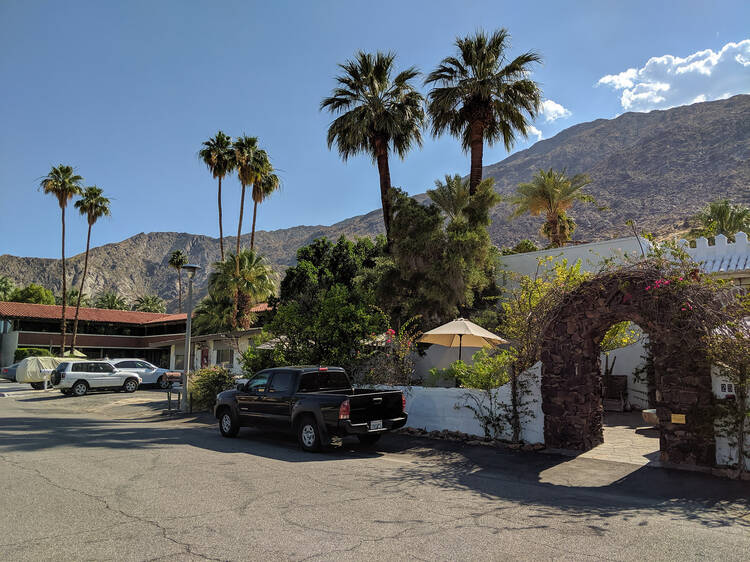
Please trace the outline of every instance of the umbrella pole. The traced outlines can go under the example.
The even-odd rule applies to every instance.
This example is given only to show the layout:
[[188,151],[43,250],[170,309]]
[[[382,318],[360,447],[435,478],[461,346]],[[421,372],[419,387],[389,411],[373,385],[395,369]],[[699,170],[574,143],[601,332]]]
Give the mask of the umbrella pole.
[[462,334],[459,334],[459,358],[458,356],[459,362],[462,358]]

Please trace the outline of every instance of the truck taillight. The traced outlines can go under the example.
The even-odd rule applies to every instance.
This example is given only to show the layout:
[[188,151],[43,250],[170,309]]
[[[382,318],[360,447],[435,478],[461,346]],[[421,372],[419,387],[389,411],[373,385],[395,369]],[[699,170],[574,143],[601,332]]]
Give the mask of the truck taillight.
[[339,420],[345,420],[349,419],[350,415],[350,401],[347,399],[341,403],[339,410]]
[[406,400],[405,395],[402,391],[401,395],[402,407],[402,412],[406,411],[405,410],[406,404]]

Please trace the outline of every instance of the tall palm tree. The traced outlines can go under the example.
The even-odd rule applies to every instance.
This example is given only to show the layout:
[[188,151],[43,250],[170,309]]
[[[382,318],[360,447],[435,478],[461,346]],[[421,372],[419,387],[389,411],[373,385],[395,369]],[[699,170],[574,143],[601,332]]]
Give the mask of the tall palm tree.
[[220,237],[220,242],[221,260],[224,260],[223,230],[222,209],[222,179],[235,168],[235,156],[230,137],[219,130],[216,135],[203,143],[203,148],[199,151],[198,156],[206,165],[211,172],[214,178],[218,180],[218,210]]
[[222,333],[232,330],[231,321],[233,310],[233,300],[224,296],[216,296],[210,293],[196,306],[192,323],[192,327],[196,335],[213,333]]
[[172,252],[168,261],[168,265],[178,271],[178,310],[181,314],[182,296],[181,271],[183,266],[187,264],[188,262],[187,256],[180,250],[176,250]]
[[128,310],[129,307],[125,299],[116,293],[111,291],[109,292],[103,292],[98,295],[93,305],[97,308],[119,310]]
[[445,184],[439,180],[435,180],[435,184],[436,188],[432,190],[427,190],[427,194],[434,204],[439,208],[447,215],[449,219],[454,220],[460,216],[470,201],[469,188],[469,181],[456,174],[455,176],[445,175]]
[[15,284],[12,279],[6,276],[0,275],[0,301],[6,301],[10,300],[12,294],[16,288]]
[[[75,196],[81,194],[81,183],[84,179],[75,173],[73,167],[60,164],[52,168],[48,175],[41,180],[40,185],[45,194],[50,194],[56,197],[61,211],[61,220],[62,228],[61,243],[62,291],[63,295],[67,294],[65,247],[65,210],[69,201]],[[66,344],[66,299],[63,298],[61,318],[61,338],[60,355],[64,356]]]
[[529,51],[508,62],[506,51],[509,45],[509,33],[504,29],[500,29],[489,35],[480,31],[471,36],[456,39],[458,55],[445,58],[424,82],[435,85],[428,95],[428,112],[431,118],[433,136],[439,136],[446,131],[462,141],[463,149],[471,154],[470,181],[470,194],[473,196],[482,177],[483,149],[485,140],[490,146],[501,139],[507,151],[512,148],[517,134],[526,137],[530,127],[529,118],[534,118],[538,113],[541,101],[541,93],[537,84],[528,78],[532,64],[541,61],[540,55]]
[[142,312],[163,313],[166,311],[166,307],[163,299],[162,299],[156,295],[144,295],[137,298],[133,306],[133,310]]
[[546,171],[541,169],[533,178],[531,182],[519,184],[515,196],[511,198],[511,203],[516,207],[511,217],[515,218],[527,212],[536,217],[544,212],[546,219],[541,231],[550,240],[552,247],[562,247],[569,239],[575,227],[575,222],[565,213],[576,201],[589,202],[595,202],[592,196],[583,193],[582,189],[592,181],[584,174],[578,174],[569,178],[564,171],[560,172],[551,169]]
[[700,213],[696,217],[702,225],[690,231],[691,236],[714,236],[722,234],[728,237],[730,241],[734,241],[734,235],[742,230],[750,235],[750,208],[744,206],[739,204],[732,204],[726,199],[712,202]]
[[[266,259],[252,250],[242,250],[238,256],[230,254],[231,259],[214,263],[212,272],[208,280],[209,293],[218,299],[222,298],[230,298],[233,302],[233,308],[230,320],[231,329],[247,329],[251,321],[250,310],[254,304],[264,301],[274,294],[276,287],[276,275]],[[239,264],[240,275],[236,274],[233,264]]]
[[86,217],[88,225],[87,238],[83,273],[80,284],[80,288],[77,292],[76,299],[76,306],[73,330],[73,336],[71,348],[75,350],[78,325],[79,313],[84,293],[84,285],[88,268],[90,245],[92,226],[96,223],[98,219],[104,216],[110,216],[110,200],[102,195],[102,189],[95,186],[85,188],[82,198],[75,202],[75,206],[79,211],[80,214]]
[[247,185],[253,185],[261,179],[263,171],[263,157],[257,154],[259,150],[257,137],[249,137],[243,135],[234,142],[233,146],[235,153],[235,166],[238,172],[238,176],[242,187],[236,246],[235,261],[235,272],[238,277],[240,274],[240,266],[239,262],[241,238],[241,231],[243,219],[245,194]]
[[321,102],[320,109],[325,109],[337,116],[329,127],[327,137],[329,149],[335,144],[343,160],[360,153],[369,154],[377,164],[380,180],[380,191],[386,237],[390,245],[392,214],[392,189],[389,166],[389,151],[394,150],[402,160],[414,145],[422,146],[421,129],[424,123],[423,97],[410,82],[420,74],[416,68],[411,67],[399,73],[393,79],[395,54],[391,53],[366,53],[359,51],[353,59],[339,65],[344,74],[336,77],[337,85],[332,94]]
[[[261,203],[275,191],[279,188],[280,184],[278,176],[274,173],[269,161],[269,165],[258,182],[257,180],[253,185],[252,196],[254,203],[251,237],[251,242],[250,249],[254,250],[254,242],[257,212],[258,204]],[[258,151],[265,153],[266,151]]]

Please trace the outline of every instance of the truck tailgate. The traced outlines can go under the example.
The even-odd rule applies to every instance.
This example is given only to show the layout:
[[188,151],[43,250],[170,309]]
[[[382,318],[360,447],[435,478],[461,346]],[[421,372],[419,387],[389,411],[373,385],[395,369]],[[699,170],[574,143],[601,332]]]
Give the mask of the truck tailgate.
[[401,416],[403,411],[402,402],[402,393],[399,391],[387,391],[383,392],[372,392],[364,394],[356,393],[349,398],[350,402],[350,418],[352,423],[363,423],[375,420],[393,419]]

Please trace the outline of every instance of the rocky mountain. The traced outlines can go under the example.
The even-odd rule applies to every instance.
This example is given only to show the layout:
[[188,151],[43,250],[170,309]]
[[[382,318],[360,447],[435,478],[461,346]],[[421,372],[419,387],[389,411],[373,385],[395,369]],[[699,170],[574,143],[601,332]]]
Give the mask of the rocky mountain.
[[[701,103],[651,113],[626,113],[614,119],[602,119],[573,126],[499,162],[485,167],[484,175],[495,178],[497,191],[504,195],[512,195],[517,184],[528,180],[541,168],[565,169],[570,173],[588,173],[592,180],[588,190],[607,211],[599,211],[595,205],[576,205],[571,213],[579,225],[573,239],[591,241],[627,235],[626,221],[633,218],[642,229],[664,236],[686,229],[686,219],[710,201],[724,197],[750,205],[750,95],[741,95],[725,100]],[[212,237],[183,233],[158,232],[139,234],[121,242],[94,248],[91,252],[87,294],[114,289],[131,298],[144,293],[156,293],[170,303],[170,310],[176,309],[177,290],[176,272],[167,266],[168,255],[177,248],[185,251],[193,262],[206,266],[219,258],[218,241]],[[381,212],[377,210],[328,226],[303,226],[256,233],[256,244],[280,272],[295,261],[296,249],[318,237],[361,236],[383,232]],[[0,275],[8,275],[19,285],[36,282],[60,291],[59,260],[1,255]],[[540,218],[524,217],[509,222],[510,207],[502,202],[493,212],[492,239],[499,246],[511,245],[523,238],[539,238]],[[83,254],[69,259],[74,284],[78,283],[83,267]],[[205,266],[197,277],[198,298],[204,294],[208,270]],[[236,238],[228,237],[226,242],[228,249],[234,246]],[[243,236],[243,243],[249,244],[249,236]]]

